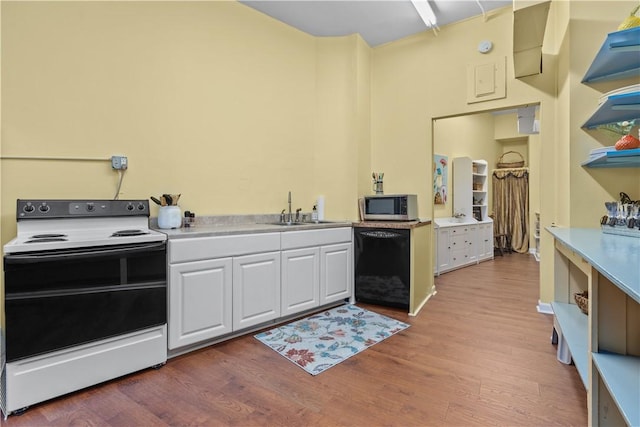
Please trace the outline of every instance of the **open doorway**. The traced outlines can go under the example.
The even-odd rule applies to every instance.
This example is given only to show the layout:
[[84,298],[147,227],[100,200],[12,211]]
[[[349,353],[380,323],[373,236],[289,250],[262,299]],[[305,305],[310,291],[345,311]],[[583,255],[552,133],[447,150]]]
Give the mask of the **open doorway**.
[[528,252],[539,258],[540,173],[541,173],[540,154],[541,144],[539,130],[539,104],[531,104],[524,106],[516,106],[499,110],[481,112],[433,119],[433,144],[434,164],[438,161],[449,166],[440,170],[444,174],[436,183],[437,171],[434,175],[434,196],[438,196],[436,189],[438,182],[448,183],[447,197],[433,203],[433,218],[455,218],[456,213],[456,188],[454,168],[454,158],[470,158],[474,164],[478,162],[486,162],[487,174],[486,195],[474,191],[471,203],[476,210],[479,202],[484,206],[491,218],[495,215],[494,208],[496,200],[493,188],[493,171],[501,169],[498,164],[522,161],[527,170],[528,187],[526,224],[529,231],[525,243],[518,246],[521,252]]

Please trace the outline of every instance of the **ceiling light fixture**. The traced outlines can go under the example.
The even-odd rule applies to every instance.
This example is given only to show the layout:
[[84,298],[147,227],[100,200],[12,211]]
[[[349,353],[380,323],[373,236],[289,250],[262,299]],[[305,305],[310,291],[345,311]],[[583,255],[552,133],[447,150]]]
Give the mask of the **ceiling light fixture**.
[[432,28],[437,35],[436,30],[439,30],[437,23],[437,19],[433,10],[427,0],[411,0],[412,3],[423,21],[428,28]]

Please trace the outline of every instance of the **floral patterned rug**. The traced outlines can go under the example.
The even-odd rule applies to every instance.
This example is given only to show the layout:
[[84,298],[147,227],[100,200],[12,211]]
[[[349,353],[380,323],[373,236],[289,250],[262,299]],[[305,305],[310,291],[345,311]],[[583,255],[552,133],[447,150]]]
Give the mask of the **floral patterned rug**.
[[316,375],[381,341],[409,327],[410,325],[353,305],[344,305],[255,335],[257,339],[302,368],[312,375]]

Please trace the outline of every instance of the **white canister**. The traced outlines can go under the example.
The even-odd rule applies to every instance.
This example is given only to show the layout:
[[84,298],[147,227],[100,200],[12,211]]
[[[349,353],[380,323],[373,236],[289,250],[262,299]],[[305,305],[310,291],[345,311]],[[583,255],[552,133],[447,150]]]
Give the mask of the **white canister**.
[[181,210],[179,206],[162,206],[159,208],[158,219],[158,227],[162,229],[166,229],[179,228],[182,224]]

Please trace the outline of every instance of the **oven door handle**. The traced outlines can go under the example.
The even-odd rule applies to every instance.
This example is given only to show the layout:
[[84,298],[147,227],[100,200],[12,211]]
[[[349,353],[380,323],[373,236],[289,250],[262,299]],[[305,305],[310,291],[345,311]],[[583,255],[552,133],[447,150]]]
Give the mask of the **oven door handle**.
[[36,253],[14,254],[8,254],[3,257],[6,264],[25,264],[36,263],[44,261],[62,261],[71,259],[126,255],[135,253],[160,251],[165,249],[166,245],[164,241],[145,244],[140,244],[123,247],[121,246],[112,248],[108,247],[100,247],[99,249],[87,250],[52,251]]

